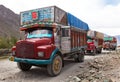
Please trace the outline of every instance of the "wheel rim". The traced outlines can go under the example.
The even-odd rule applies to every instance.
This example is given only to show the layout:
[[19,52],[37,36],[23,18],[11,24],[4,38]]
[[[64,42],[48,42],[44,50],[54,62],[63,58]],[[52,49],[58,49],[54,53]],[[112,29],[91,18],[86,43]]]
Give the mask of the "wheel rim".
[[55,74],[56,74],[60,73],[62,66],[62,61],[60,56],[57,56],[54,61],[53,64],[53,70]]

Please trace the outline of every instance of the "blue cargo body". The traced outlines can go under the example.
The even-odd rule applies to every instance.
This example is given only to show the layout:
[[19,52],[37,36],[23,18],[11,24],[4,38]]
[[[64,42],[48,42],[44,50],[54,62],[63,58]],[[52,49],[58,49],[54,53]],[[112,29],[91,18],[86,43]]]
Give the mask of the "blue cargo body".
[[79,19],[73,15],[69,13],[67,13],[68,25],[79,28],[85,30],[89,30],[88,24],[87,24]]

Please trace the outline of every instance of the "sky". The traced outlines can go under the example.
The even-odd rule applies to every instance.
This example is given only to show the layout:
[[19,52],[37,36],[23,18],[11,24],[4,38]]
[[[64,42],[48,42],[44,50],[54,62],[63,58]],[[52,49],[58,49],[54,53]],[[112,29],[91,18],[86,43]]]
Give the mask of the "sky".
[[22,0],[0,0],[0,5],[3,5],[15,12],[15,13],[20,14],[20,12],[28,10],[35,9],[48,6],[52,6],[55,5],[59,7],[67,12],[68,12],[74,15],[80,19],[88,24],[91,30],[95,30],[106,34],[109,35],[113,36],[118,35],[120,35],[120,0],[33,0],[35,1],[31,0],[24,0],[26,1]]

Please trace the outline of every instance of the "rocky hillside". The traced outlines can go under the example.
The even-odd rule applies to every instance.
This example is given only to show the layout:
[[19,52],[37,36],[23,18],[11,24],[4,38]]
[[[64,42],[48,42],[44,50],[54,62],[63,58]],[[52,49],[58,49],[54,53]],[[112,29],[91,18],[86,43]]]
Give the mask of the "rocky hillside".
[[20,21],[19,15],[15,14],[14,12],[2,5],[0,5],[0,37],[3,36],[4,37],[8,37],[13,36],[18,37],[19,35],[19,19]]

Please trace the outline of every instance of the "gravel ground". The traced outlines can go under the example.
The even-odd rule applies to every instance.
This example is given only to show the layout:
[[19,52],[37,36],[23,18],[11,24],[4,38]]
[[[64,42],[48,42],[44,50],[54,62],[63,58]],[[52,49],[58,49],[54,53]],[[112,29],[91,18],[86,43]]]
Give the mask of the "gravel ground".
[[65,62],[65,66],[62,70],[61,74],[55,77],[49,77],[47,73],[45,68],[36,67],[32,67],[32,69],[31,70],[27,72],[23,72],[18,69],[16,63],[17,62],[12,62],[7,59],[4,59],[0,60],[0,82],[120,82],[120,63],[119,65],[120,60],[120,56],[115,52],[104,52],[104,53],[94,56],[85,56],[85,62],[81,63],[76,63],[72,60],[66,60]]

